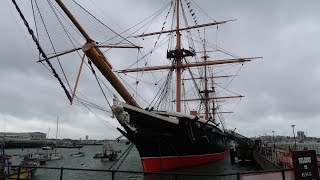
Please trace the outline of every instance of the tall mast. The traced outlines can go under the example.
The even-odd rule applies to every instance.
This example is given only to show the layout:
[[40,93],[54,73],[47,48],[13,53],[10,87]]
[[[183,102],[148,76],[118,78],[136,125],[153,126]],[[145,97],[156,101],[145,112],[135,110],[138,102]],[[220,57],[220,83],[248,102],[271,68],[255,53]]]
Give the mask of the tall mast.
[[208,120],[209,116],[208,99],[209,94],[208,90],[208,86],[207,71],[207,66],[206,64],[207,60],[207,56],[205,44],[205,27],[204,30],[204,40],[203,44],[204,48],[204,64],[205,62],[204,69],[204,92],[205,98],[204,96],[205,101],[204,99],[205,109],[205,119]]
[[[230,20],[226,21],[216,22],[198,25],[185,27],[180,29],[180,17],[179,19],[180,12],[179,7],[180,9],[180,0],[176,0],[176,27],[175,29],[167,30],[162,30],[158,32],[146,33],[141,34],[143,35],[132,36],[135,37],[143,37],[155,35],[175,32],[176,34],[176,46],[174,50],[169,50],[167,53],[167,58],[169,59],[173,59],[175,62],[175,64],[170,66],[166,66],[148,67],[143,68],[129,69],[118,71],[117,72],[123,73],[130,72],[147,71],[151,71],[163,69],[172,69],[176,70],[176,109],[177,112],[181,112],[181,83],[182,85],[181,78],[183,68],[197,66],[201,64],[183,64],[182,61],[183,58],[189,56],[195,56],[195,52],[181,48],[181,35],[180,31],[183,31],[192,29],[221,24],[223,24],[230,21],[234,21],[235,20]],[[201,66],[205,65],[202,62]],[[225,62],[220,62],[223,63]]]
[[58,115],[57,120],[56,130],[56,134],[55,147],[55,154],[57,154],[57,149],[58,141],[57,143],[58,139],[57,140],[58,136],[58,125],[59,121],[59,117]]
[[[182,63],[181,58],[182,57],[178,56],[176,58],[177,69],[176,70],[176,105],[176,110],[177,112],[181,112],[181,69],[180,67]],[[180,0],[176,0],[176,19],[177,23],[176,28],[177,44],[176,49],[178,53],[181,49],[181,43],[179,27],[179,6]]]
[[57,142],[58,132],[58,127],[59,119],[59,115],[57,118],[56,131],[56,140]]
[[95,43],[82,27],[79,23],[63,3],[61,0],[56,0],[57,3],[66,14],[72,22],[77,28],[87,41],[87,42],[82,48],[87,57],[88,57],[104,76],[116,90],[126,102],[136,107],[140,107],[137,102],[136,102],[128,91],[114,73],[110,64],[106,58],[100,50],[95,44]]

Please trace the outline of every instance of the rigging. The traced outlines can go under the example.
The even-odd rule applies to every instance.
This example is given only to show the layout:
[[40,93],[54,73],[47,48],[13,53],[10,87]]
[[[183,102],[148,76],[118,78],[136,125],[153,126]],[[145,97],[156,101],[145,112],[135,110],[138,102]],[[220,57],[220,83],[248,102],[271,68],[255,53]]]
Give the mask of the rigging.
[[[22,13],[20,9],[15,0],[12,0],[13,3],[20,16],[24,22],[25,25],[28,30],[29,34],[33,37],[32,38],[36,45],[39,51],[39,52],[43,58],[47,59],[47,56],[41,47],[37,39],[34,34],[33,30],[30,28],[29,24]],[[71,102],[71,97],[69,92],[66,88],[56,71],[49,60],[46,60],[46,62],[49,66],[52,71],[52,72],[56,78],[59,82],[65,93],[70,102]]]

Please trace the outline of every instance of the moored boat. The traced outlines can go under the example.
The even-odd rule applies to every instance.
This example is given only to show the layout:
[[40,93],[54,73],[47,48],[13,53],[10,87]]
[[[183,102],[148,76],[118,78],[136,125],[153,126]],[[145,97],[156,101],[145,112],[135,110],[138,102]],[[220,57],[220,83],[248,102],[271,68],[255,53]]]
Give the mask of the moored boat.
[[118,156],[118,151],[117,151],[113,148],[111,144],[105,144],[103,147],[103,152],[101,157],[100,157],[102,162],[109,161],[113,161],[117,160]]
[[12,171],[10,175],[7,175],[6,179],[13,180],[14,180],[18,179],[19,176],[19,179],[23,180],[28,180],[32,178],[32,172],[29,170],[21,170],[19,174],[17,171],[18,170],[13,170],[15,171]]
[[[23,161],[21,162],[20,167],[12,166],[11,167],[12,164],[6,156],[5,150],[3,149],[1,149],[0,160],[0,176],[4,178],[5,179],[18,179],[19,176],[19,179],[30,179],[34,176],[38,166],[39,166],[39,164],[34,155],[35,154],[30,155],[25,157]],[[28,166],[29,167],[24,167],[24,166]],[[31,159],[28,158],[30,157]]]
[[76,157],[81,157],[85,156],[85,153],[80,151],[77,153],[72,154],[69,156]]
[[100,152],[99,152],[95,154],[93,158],[98,159],[102,157],[104,155]]
[[42,150],[53,150],[53,147],[51,146],[44,146],[43,145]]
[[44,159],[48,160],[46,161],[58,160],[63,158],[63,157],[60,153],[54,152],[53,152],[46,154],[44,157]]

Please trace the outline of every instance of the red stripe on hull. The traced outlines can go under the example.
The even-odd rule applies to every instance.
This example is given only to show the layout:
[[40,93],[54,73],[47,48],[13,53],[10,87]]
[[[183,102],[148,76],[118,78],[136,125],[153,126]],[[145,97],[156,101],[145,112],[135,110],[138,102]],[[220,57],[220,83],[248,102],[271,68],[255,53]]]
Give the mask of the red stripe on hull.
[[149,158],[141,158],[142,163],[144,171],[147,172],[154,172],[167,170],[179,168],[184,167],[193,166],[207,163],[212,162],[223,159],[229,156],[230,154],[229,150],[226,151],[221,153],[220,153],[201,155],[180,156],[170,157]]

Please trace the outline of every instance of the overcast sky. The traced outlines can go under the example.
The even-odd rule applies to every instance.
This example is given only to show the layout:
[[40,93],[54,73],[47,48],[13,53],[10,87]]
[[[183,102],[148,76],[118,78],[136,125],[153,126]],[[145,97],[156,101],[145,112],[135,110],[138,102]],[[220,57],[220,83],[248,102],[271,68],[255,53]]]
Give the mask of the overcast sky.
[[[245,96],[232,114],[225,117],[228,128],[237,128],[236,131],[246,136],[271,135],[274,130],[276,135],[292,135],[291,124],[296,124],[295,130],[307,131],[308,136],[320,136],[320,63],[318,59],[320,51],[319,39],[320,27],[320,2],[315,0],[305,1],[278,0],[264,1],[244,0],[240,1],[232,0],[221,1],[213,0],[200,0],[196,3],[212,17],[216,20],[238,19],[237,21],[229,23],[220,27],[218,45],[240,56],[247,57],[263,56],[263,58],[245,64],[240,73],[232,84],[231,89]],[[39,131],[49,133],[49,137],[55,137],[56,120],[59,115],[59,138],[65,137],[78,139],[87,136],[94,139],[115,138],[121,135],[113,128],[120,126],[115,119],[109,118],[108,114],[99,113],[108,123],[98,119],[84,107],[70,105],[58,83],[41,64],[34,63],[38,58],[36,48],[28,34],[10,0],[0,1],[0,16],[4,18],[0,22],[1,39],[0,92],[0,131],[16,132]],[[143,0],[134,1],[124,0],[113,1],[91,0],[90,9],[97,9],[105,23],[111,23],[115,29],[126,29],[148,16],[168,2],[168,0],[157,1]],[[31,10],[26,7],[29,1],[17,0],[26,11]],[[101,92],[96,91],[94,96],[101,96]],[[28,16],[28,20],[32,20],[32,16]],[[25,14],[30,15],[30,11]]]

